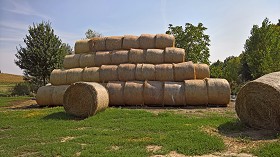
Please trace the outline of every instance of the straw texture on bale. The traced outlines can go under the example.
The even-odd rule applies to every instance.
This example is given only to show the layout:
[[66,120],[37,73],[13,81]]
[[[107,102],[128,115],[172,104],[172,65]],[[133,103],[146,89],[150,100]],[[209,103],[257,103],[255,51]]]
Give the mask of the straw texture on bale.
[[135,80],[135,75],[136,65],[134,64],[120,64],[118,67],[118,80],[123,81],[131,81]]
[[140,48],[143,49],[154,49],[155,47],[155,35],[151,34],[141,34],[141,36],[139,38]]
[[135,79],[140,81],[147,80],[155,80],[155,65],[151,64],[137,64],[135,72]]
[[94,62],[95,66],[108,65],[112,64],[111,63],[111,51],[98,51],[100,52],[96,52],[95,55]]
[[102,65],[99,70],[99,77],[101,82],[116,81],[118,81],[118,66],[116,65]]
[[165,48],[164,57],[164,62],[167,63],[180,63],[185,61],[185,50],[181,48],[170,47],[166,47],[168,48]]
[[129,54],[129,63],[145,63],[146,59],[145,57],[146,51],[147,50],[139,49],[130,49]]
[[67,84],[76,83],[74,82],[82,81],[82,77],[83,69],[81,68],[73,68],[75,69],[71,69],[67,70],[67,74],[66,81]]
[[164,50],[160,49],[148,49],[145,56],[147,64],[148,63],[155,64],[159,64],[164,63]]
[[123,37],[124,36],[109,36],[111,37],[107,37],[106,40],[106,50],[118,50],[122,49]]
[[116,65],[126,63],[128,63],[128,56],[129,58],[128,52],[130,51],[126,50],[114,50],[116,51],[112,51],[111,58],[111,63],[112,65]]
[[75,54],[85,53],[89,53],[91,50],[91,41],[90,39],[86,39],[84,40],[79,40],[75,42],[75,44],[74,48]]
[[139,36],[138,38],[138,36],[130,35],[124,35],[122,49],[124,49],[128,50],[132,48],[136,49],[140,48]]
[[192,79],[196,78],[195,77],[194,65],[190,60],[189,62],[185,62],[176,64],[173,64],[174,72],[174,80],[177,81],[182,81]]
[[208,103],[207,85],[205,80],[186,80],[184,81],[185,85],[185,94],[186,104],[189,105],[207,105]]
[[163,100],[164,96],[164,82],[158,81],[145,81],[144,86],[144,103],[148,105],[162,105],[164,104]]
[[91,38],[91,48],[93,52],[101,51],[105,51],[106,49],[106,44],[105,40],[106,42],[106,37],[93,37],[95,38]]
[[80,67],[80,61],[79,63],[81,55],[79,54],[73,54],[71,55],[67,55],[64,57],[63,66],[65,69],[77,68]]
[[62,85],[58,86],[54,86],[54,89],[52,93],[52,105],[63,105],[63,97],[65,92],[69,86],[70,85]]
[[53,85],[62,85],[67,84],[67,72],[68,70],[59,69],[55,69],[51,72],[50,77],[50,83]]
[[237,96],[235,109],[240,120],[244,123],[252,127],[257,128],[273,130],[280,130],[280,71],[272,73],[263,76],[255,80],[248,83],[242,87]]
[[185,97],[185,92],[184,88],[185,88],[184,82],[165,82],[164,85],[164,105],[179,106],[184,106],[186,104]]
[[174,81],[173,69],[173,65],[171,64],[157,64],[159,65],[155,65],[155,77],[157,81]]
[[125,82],[116,81],[112,81],[108,83],[107,82],[106,89],[108,90],[109,96],[109,102],[110,106],[115,105],[124,105],[124,88]]
[[155,47],[161,49],[163,49],[167,47],[174,47],[175,43],[175,37],[173,35],[165,34],[157,34],[156,37],[156,42]]
[[[83,68],[86,67],[91,67],[95,66],[94,61],[95,55],[94,53],[91,53],[87,54],[81,54],[80,56],[79,63],[79,67]],[[72,68],[76,68],[78,67],[74,67]]]
[[45,106],[52,105],[53,103],[52,99],[52,95],[54,88],[55,87],[50,85],[48,86],[44,86],[40,87],[37,91],[36,97],[36,101],[39,106]]
[[83,77],[82,80],[86,82],[100,82],[99,73],[99,67],[92,67],[88,68],[85,68],[83,72],[82,77]]
[[208,81],[207,82],[208,96],[208,104],[213,105],[221,105],[226,106],[230,101],[230,95],[231,93],[230,86],[227,80],[225,79],[212,78],[208,78],[204,80]]
[[109,96],[107,90],[101,85],[97,83],[91,82],[77,82],[68,87],[64,95],[63,101],[63,105],[66,112],[69,114],[84,118],[87,117],[92,116],[101,111],[105,110],[108,106],[109,100]]
[[210,77],[210,73],[209,66],[206,64],[194,64],[195,70],[195,77],[196,79],[200,79],[209,78]]
[[126,105],[143,105],[144,103],[143,93],[144,91],[144,85],[143,81],[127,81],[129,82],[125,82],[124,91],[124,101]]

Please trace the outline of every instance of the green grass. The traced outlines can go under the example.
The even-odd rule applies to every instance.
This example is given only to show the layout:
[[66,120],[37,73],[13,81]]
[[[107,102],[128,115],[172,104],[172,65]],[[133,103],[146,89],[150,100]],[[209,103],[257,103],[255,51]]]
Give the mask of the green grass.
[[16,84],[17,83],[0,83],[0,96],[6,96],[10,95],[13,88]]
[[18,96],[16,97],[0,97],[0,107],[5,107],[9,106],[11,102],[13,102],[17,101],[30,99],[30,97],[28,96]]
[[280,139],[279,137],[279,141],[267,144],[265,144],[254,150],[251,152],[258,156],[261,157],[279,157],[280,155]]

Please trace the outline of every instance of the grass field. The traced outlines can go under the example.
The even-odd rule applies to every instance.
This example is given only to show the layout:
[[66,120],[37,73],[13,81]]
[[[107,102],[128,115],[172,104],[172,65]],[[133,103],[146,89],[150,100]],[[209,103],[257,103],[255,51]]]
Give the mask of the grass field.
[[10,74],[2,73],[0,73],[0,96],[6,96],[11,94],[11,91],[12,89],[16,84],[24,81],[23,78],[23,76]]

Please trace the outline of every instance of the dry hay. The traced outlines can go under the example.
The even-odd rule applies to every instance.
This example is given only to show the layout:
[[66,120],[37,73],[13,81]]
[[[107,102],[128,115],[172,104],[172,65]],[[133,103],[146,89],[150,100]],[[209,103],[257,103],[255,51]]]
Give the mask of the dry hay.
[[100,83],[101,82],[116,81],[118,81],[118,66],[116,65],[102,65],[99,70]]
[[139,36],[138,38],[138,36],[130,35],[124,35],[122,49],[124,49],[128,50],[132,48],[136,49],[140,48]]
[[146,59],[146,63],[157,64],[165,63],[164,62],[164,50],[160,49],[148,49],[145,56],[147,57],[145,57]]
[[90,53],[88,54],[81,54],[80,56],[79,63],[79,67],[83,68],[86,67],[92,67],[96,65],[94,63],[95,59],[95,55],[94,53]]
[[63,66],[65,69],[78,68],[80,67],[80,61],[79,63],[81,55],[79,54],[73,54],[71,55],[66,55],[64,58],[63,62]]
[[83,69],[81,68],[73,68],[75,69],[71,69],[67,70],[67,74],[66,81],[67,84],[71,84],[79,81],[83,81],[82,80]]
[[124,99],[124,103],[127,105],[143,105],[144,103],[144,99],[143,95],[144,89],[144,85],[143,81],[127,81],[129,82],[125,82],[124,91],[124,96],[123,94]]
[[174,47],[175,43],[175,37],[173,35],[165,34],[157,34],[156,36],[156,40],[155,47],[161,49],[163,49],[167,47]]
[[173,66],[172,64],[157,64],[159,65],[155,65],[155,79],[158,81],[174,81]]
[[59,105],[63,105],[63,97],[65,92],[69,86],[70,85],[62,85],[58,86],[55,86],[53,91],[52,94],[52,104],[50,105],[55,105],[55,106]]
[[99,73],[99,67],[92,67],[88,68],[85,68],[82,75],[82,80],[86,82],[100,82]]
[[195,77],[196,79],[200,79],[209,78],[210,77],[210,73],[209,66],[206,64],[194,64],[195,70]]
[[144,86],[144,103],[147,105],[162,105],[164,104],[163,100],[164,96],[164,82],[156,81],[145,81]]
[[185,50],[181,48],[170,47],[166,47],[168,48],[165,48],[164,57],[164,62],[167,63],[180,63],[185,61]]
[[118,50],[122,49],[123,37],[124,36],[109,36],[111,37],[107,37],[106,40],[106,50]]
[[94,59],[95,66],[108,65],[112,64],[111,63],[111,51],[100,51],[95,53],[95,59],[94,57],[95,61]]
[[106,45],[105,40],[106,42],[106,37],[93,37],[95,38],[91,38],[91,50],[94,52],[101,51],[105,51],[106,49]]
[[141,34],[141,36],[139,38],[139,45],[141,49],[151,49],[155,48],[155,37],[157,36],[150,34]]
[[116,65],[126,63],[128,63],[128,56],[129,58],[128,52],[130,51],[126,50],[114,50],[113,52],[112,50],[111,59],[111,63],[112,65]]
[[151,64],[137,64],[135,72],[135,79],[140,81],[149,80],[155,80],[155,65]]
[[108,106],[109,100],[109,96],[107,90],[101,85],[97,83],[91,82],[79,82],[72,84],[66,91],[63,100],[63,105],[66,112],[72,115],[74,115],[80,117],[88,117],[94,115],[99,112],[105,110]]
[[45,106],[53,104],[52,99],[52,94],[55,87],[50,85],[46,86],[44,86],[40,87],[37,91],[36,97],[36,101],[39,106]]
[[230,95],[231,93],[230,86],[227,80],[225,79],[212,78],[208,78],[206,79],[205,79],[207,83],[208,95],[208,104],[212,105],[227,106],[227,105],[230,101]]
[[184,82],[165,82],[164,85],[164,96],[163,101],[164,99],[164,105],[177,106],[184,106],[186,104],[185,97],[185,87]]
[[174,80],[177,81],[182,81],[192,79],[196,78],[195,77],[195,72],[194,65],[190,60],[189,62],[185,62],[176,64],[173,64],[174,72]]
[[248,83],[243,87],[242,87],[237,96],[235,109],[240,120],[244,123],[252,127],[257,128],[276,130],[280,130],[280,71],[272,73],[263,76],[255,80]]
[[110,106],[115,105],[124,105],[124,88],[125,82],[115,81],[109,81],[111,82],[107,83],[106,88],[108,90],[109,96],[109,102]]
[[86,53],[92,52],[91,51],[91,40],[89,39],[85,39],[83,40],[79,40],[75,42],[75,44],[74,48],[75,54]]
[[134,64],[120,64],[118,67],[118,80],[121,81],[131,81],[135,80],[135,75],[136,65]]
[[205,80],[186,80],[184,81],[185,85],[185,94],[186,104],[189,105],[207,105],[208,103],[207,85]]
[[129,63],[145,63],[146,59],[145,57],[146,51],[147,50],[139,49],[130,49],[129,54]]
[[59,69],[55,69],[51,72],[50,77],[50,83],[53,85],[62,85],[67,84],[67,71],[69,70]]

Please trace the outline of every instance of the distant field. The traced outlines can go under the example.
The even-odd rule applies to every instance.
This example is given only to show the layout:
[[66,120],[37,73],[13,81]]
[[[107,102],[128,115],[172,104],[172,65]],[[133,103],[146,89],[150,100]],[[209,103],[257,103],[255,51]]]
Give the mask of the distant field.
[[0,83],[3,84],[17,83],[25,81],[23,79],[23,76],[17,75],[12,74],[0,73]]

